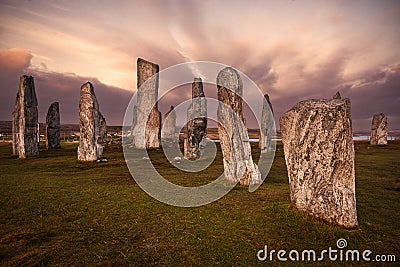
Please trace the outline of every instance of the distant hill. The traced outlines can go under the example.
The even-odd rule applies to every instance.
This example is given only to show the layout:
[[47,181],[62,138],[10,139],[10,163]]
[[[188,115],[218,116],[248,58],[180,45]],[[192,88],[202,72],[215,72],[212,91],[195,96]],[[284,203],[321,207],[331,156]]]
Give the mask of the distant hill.
[[[79,125],[77,124],[61,124],[61,128],[60,130],[62,135],[64,134],[68,135],[73,134],[79,134]],[[3,134],[8,135],[12,134],[12,122],[10,121],[0,121],[0,133]],[[121,132],[122,128],[122,126],[107,126],[107,131],[112,134],[112,133]],[[39,123],[39,130],[40,134],[45,134],[45,123]]]
[[[61,124],[61,134],[64,135],[79,134],[79,124]],[[11,135],[12,131],[12,126],[11,121],[0,121],[0,134]],[[207,136],[212,139],[218,139],[218,128],[207,128]],[[122,126],[107,126],[108,133],[112,134],[117,133],[122,131]],[[259,129],[248,129],[249,137],[252,138],[259,138]],[[394,130],[390,130],[389,133],[390,136],[400,136],[400,129],[396,129]],[[363,130],[358,132],[354,132],[353,135],[356,136],[368,135],[371,133]],[[39,130],[41,134],[45,135],[45,124],[40,122]],[[186,127],[182,127],[181,133],[186,133],[185,128]],[[280,131],[277,131],[277,135],[280,136]]]

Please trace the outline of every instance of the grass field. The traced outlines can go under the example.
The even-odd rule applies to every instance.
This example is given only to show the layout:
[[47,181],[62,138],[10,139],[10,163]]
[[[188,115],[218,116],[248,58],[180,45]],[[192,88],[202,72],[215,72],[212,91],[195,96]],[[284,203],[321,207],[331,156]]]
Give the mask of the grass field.
[[[365,142],[356,142],[356,180],[359,229],[349,230],[334,226],[295,210],[290,204],[288,182],[281,144],[277,145],[276,157],[266,182],[255,192],[249,193],[247,187],[237,186],[223,198],[208,205],[195,208],[182,208],[166,205],[150,197],[137,186],[126,167],[121,147],[115,146],[107,147],[103,156],[109,161],[98,163],[81,163],[76,160],[76,143],[62,143],[63,149],[49,151],[42,149],[38,158],[21,159],[11,156],[11,144],[0,142],[0,190],[1,194],[0,229],[0,259],[2,265],[134,265],[145,266],[159,265],[174,266],[246,266],[315,265],[326,266],[335,265],[374,266],[379,263],[353,262],[279,262],[275,256],[274,261],[259,262],[256,253],[267,245],[269,250],[298,250],[311,249],[321,251],[329,247],[336,248],[336,241],[340,238],[346,238],[348,245],[345,249],[371,250],[374,254],[395,254],[397,262],[388,265],[398,266],[400,259],[400,170],[399,166],[400,152],[400,141],[391,141],[387,147],[371,147]],[[192,182],[178,170],[165,167],[170,165],[159,151],[151,151],[150,156],[158,170],[172,182],[183,185],[197,184],[211,181],[222,173],[223,169],[220,150],[214,164],[201,173],[191,175]],[[260,152],[253,147],[254,157]]]

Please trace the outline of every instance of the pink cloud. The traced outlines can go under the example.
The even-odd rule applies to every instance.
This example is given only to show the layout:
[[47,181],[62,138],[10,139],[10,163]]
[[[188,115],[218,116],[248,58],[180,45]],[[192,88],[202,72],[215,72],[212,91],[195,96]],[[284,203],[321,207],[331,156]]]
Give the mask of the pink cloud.
[[25,69],[29,67],[32,56],[29,50],[18,48],[13,48],[15,49],[0,50],[0,68],[2,71],[6,71],[12,73],[18,72]]

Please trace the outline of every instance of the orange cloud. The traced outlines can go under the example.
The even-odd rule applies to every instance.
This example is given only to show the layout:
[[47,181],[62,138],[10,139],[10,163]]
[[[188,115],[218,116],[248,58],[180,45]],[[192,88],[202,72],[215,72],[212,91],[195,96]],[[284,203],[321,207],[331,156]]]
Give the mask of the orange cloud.
[[10,72],[12,73],[19,72],[22,70],[27,69],[30,65],[30,64],[32,57],[32,56],[29,50],[18,48],[12,48],[14,49],[0,50],[0,67],[2,71]]

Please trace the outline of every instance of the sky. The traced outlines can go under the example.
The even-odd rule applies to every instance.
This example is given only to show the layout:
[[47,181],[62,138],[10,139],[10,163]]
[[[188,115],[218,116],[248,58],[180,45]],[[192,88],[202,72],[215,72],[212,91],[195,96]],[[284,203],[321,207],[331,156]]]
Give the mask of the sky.
[[[55,101],[60,101],[61,123],[78,123],[78,110],[80,86],[89,80],[93,83],[101,111],[106,118],[108,125],[122,125],[124,113],[130,99],[136,91],[136,60],[140,57],[158,64],[161,70],[180,63],[195,61],[212,61],[232,66],[249,76],[259,87],[262,92],[269,94],[277,124],[280,116],[301,100],[316,98],[331,98],[338,90],[344,98],[350,98],[352,106],[353,131],[370,130],[372,115],[383,112],[388,115],[388,129],[400,129],[400,2],[384,0],[378,1],[300,1],[219,1],[56,1],[13,1],[1,0],[0,8],[0,120],[10,120],[21,74],[34,75],[39,107],[39,121],[44,122],[48,106]],[[169,110],[169,106],[179,104],[179,97],[172,96],[164,99],[160,109],[163,115]],[[248,120],[248,127],[256,128],[252,120]],[[214,92],[210,89],[209,96],[216,96],[216,87]]]

